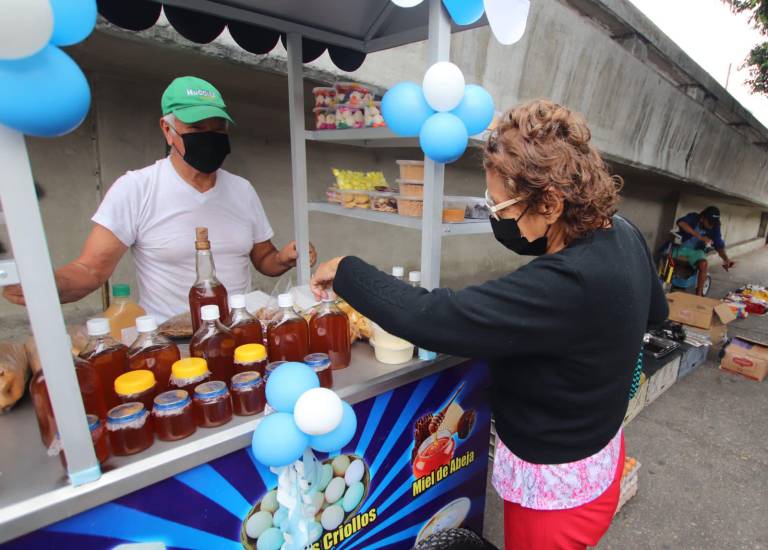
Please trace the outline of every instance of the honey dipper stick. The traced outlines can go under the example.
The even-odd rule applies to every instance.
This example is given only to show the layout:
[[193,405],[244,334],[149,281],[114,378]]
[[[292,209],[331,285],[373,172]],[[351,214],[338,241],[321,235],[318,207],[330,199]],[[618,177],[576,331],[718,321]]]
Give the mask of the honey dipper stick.
[[430,423],[429,429],[432,434],[436,433],[439,430],[440,426],[445,418],[448,409],[459,394],[463,389],[465,385],[463,381],[459,387],[445,406],[438,414],[434,415]]

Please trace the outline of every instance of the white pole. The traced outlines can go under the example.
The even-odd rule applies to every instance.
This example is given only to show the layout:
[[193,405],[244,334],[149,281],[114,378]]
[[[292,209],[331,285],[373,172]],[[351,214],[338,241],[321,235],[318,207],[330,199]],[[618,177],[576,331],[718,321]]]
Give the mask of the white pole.
[[70,480],[75,486],[100,478],[100,469],[95,455],[71,355],[71,351],[53,275],[53,271],[26,147],[23,135],[0,124],[0,164],[3,168],[3,175],[0,179],[0,197],[20,279],[22,284],[31,326],[37,345],[49,395],[67,461]]

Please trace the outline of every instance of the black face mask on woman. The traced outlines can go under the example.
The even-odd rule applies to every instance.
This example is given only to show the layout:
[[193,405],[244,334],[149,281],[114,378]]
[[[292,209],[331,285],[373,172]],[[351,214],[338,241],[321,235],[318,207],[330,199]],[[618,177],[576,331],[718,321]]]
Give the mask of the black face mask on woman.
[[518,221],[527,213],[527,209],[516,219],[496,219],[492,216],[490,219],[492,230],[497,241],[510,250],[520,255],[540,256],[546,253],[548,243],[548,239],[547,235],[551,226],[552,225],[548,225],[545,234],[532,242],[523,237],[520,231]]
[[221,167],[227,155],[231,152],[229,138],[227,134],[209,131],[207,132],[193,132],[182,134],[177,133],[182,139],[185,149],[183,160],[188,164],[200,172],[208,174],[215,172]]

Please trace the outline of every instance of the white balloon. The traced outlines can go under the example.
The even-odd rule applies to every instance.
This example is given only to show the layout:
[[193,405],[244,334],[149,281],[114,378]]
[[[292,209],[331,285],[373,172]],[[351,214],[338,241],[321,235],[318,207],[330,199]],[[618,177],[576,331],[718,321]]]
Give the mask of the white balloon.
[[445,112],[450,111],[459,105],[464,95],[465,81],[464,76],[459,67],[452,63],[448,62],[439,62],[432,65],[427,71],[423,80],[423,89],[425,97],[429,105],[438,112]]
[[392,0],[392,2],[396,5],[400,7],[407,8],[413,7],[423,2],[423,0]]
[[324,435],[336,429],[342,421],[343,411],[342,401],[333,391],[325,388],[314,388],[302,394],[298,399],[294,408],[294,419],[300,430],[309,435]]
[[525,31],[530,8],[530,0],[484,0],[485,13],[492,31],[496,38],[501,44],[508,45],[514,44],[521,39]]
[[2,0],[2,14],[0,18],[0,59],[18,59],[28,57],[42,50],[50,41],[53,30],[53,13],[49,0]]

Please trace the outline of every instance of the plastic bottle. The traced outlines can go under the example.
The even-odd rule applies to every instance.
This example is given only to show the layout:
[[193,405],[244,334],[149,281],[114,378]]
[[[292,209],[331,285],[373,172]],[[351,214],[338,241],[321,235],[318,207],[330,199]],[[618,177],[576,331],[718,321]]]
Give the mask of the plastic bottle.
[[210,248],[210,242],[208,238],[208,229],[204,227],[197,227],[196,232],[196,268],[197,278],[189,293],[190,310],[192,319],[193,333],[197,331],[202,323],[201,316],[201,308],[206,305],[218,305],[221,320],[224,324],[228,324],[228,307],[227,290],[216,277],[214,261]]
[[405,272],[404,267],[400,266],[394,266],[392,269],[392,276],[401,281],[404,281]]
[[290,361],[301,362],[309,352],[309,331],[307,322],[293,310],[293,297],[289,294],[280,294],[278,298],[278,304],[281,309],[280,317],[276,321],[269,325],[267,338],[268,344],[268,354],[270,362],[281,361]]
[[104,397],[104,402],[108,410],[120,404],[118,397],[114,390],[114,382],[116,378],[128,370],[128,362],[127,358],[128,348],[111,337],[109,321],[104,318],[94,318],[87,321],[89,339],[79,356],[90,363],[98,376]]
[[111,304],[104,313],[103,317],[109,320],[110,326],[110,334],[115,340],[122,343],[127,346],[131,344],[135,339],[137,334],[135,328],[136,319],[141,316],[146,315],[146,312],[136,303],[131,299],[131,290],[129,285],[120,283],[112,285],[112,299]]
[[[425,361],[429,361],[437,359],[437,354],[433,352],[420,348],[418,350],[418,356],[420,360]],[[421,288],[421,272],[417,271],[413,271],[409,273],[409,282],[413,287],[417,288]]]
[[323,353],[329,355],[334,371],[348,367],[351,361],[351,348],[349,320],[346,314],[337,307],[334,296],[330,295],[322,301],[322,303],[309,322],[310,346],[310,354]]
[[139,337],[131,344],[128,353],[129,370],[149,370],[153,372],[158,385],[158,393],[165,391],[168,387],[173,364],[180,359],[180,351],[177,345],[158,331],[156,320],[151,316],[143,316],[136,319],[136,329]]
[[215,305],[205,305],[201,311],[203,324],[194,335],[190,343],[190,352],[191,356],[205,359],[211,374],[211,380],[217,380],[229,384],[234,373],[234,353],[236,346],[235,339],[231,331],[219,321],[219,308]]
[[263,344],[263,334],[261,322],[250,314],[246,308],[245,296],[241,294],[230,296],[229,300],[231,309],[230,314],[230,323],[228,327],[234,335],[238,346],[249,344]]

